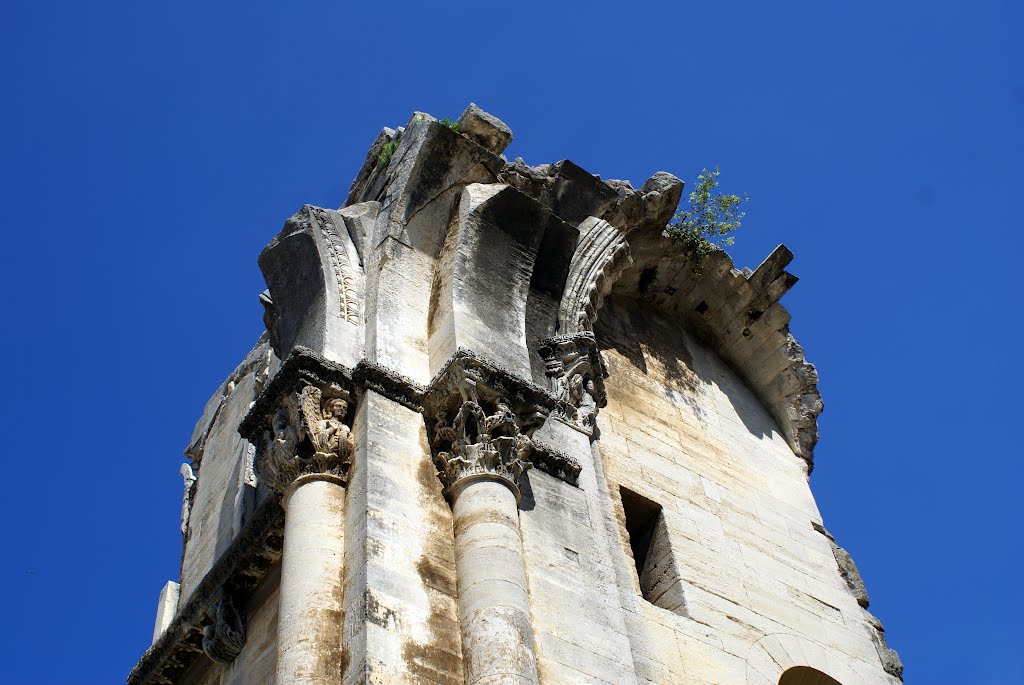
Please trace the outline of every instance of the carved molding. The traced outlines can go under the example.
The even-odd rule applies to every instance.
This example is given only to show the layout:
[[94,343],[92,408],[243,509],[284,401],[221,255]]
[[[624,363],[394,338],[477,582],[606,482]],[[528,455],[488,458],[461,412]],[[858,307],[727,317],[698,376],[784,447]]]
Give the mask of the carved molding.
[[589,217],[579,224],[580,240],[570,262],[569,273],[559,309],[559,320],[562,330],[572,333],[591,328],[604,299],[625,267],[631,263],[630,247],[621,231],[602,219]]
[[361,388],[370,389],[415,411],[422,412],[426,389],[413,381],[397,373],[379,365],[363,360],[355,368],[353,372],[353,381]]
[[537,469],[562,480],[573,486],[578,486],[578,480],[581,470],[581,465],[575,458],[537,440],[533,438],[532,462]]
[[197,479],[190,464],[184,462],[180,468],[180,473],[183,478],[183,493],[181,513],[181,533],[186,540],[189,534],[189,528],[192,505],[194,499]]
[[604,379],[607,375],[594,335],[588,331],[544,339],[537,350],[545,362],[545,369],[550,391],[562,402],[556,413],[572,426],[592,436],[595,427],[597,410],[607,404]]
[[223,594],[216,603],[211,622],[204,626],[202,643],[203,651],[214,661],[221,664],[230,664],[238,655],[244,646],[246,637],[245,620],[235,606],[230,594]]
[[216,614],[218,601],[227,593],[236,598],[248,597],[281,556],[283,541],[283,510],[276,498],[270,498],[260,506],[232,544],[219,558],[177,613],[174,619],[158,640],[147,650],[128,676],[126,685],[149,685],[178,683],[203,653],[204,628]]
[[314,219],[329,246],[329,256],[336,278],[336,282],[339,299],[341,317],[345,320],[356,325],[359,321],[359,305],[356,295],[355,282],[345,240],[342,236],[329,212],[325,209],[309,205],[310,216]]

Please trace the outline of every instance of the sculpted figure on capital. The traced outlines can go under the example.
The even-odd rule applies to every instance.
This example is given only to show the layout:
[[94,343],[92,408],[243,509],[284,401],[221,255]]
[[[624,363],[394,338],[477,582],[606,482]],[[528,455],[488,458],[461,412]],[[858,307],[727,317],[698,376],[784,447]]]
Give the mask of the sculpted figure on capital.
[[304,474],[329,474],[342,478],[346,477],[354,451],[354,442],[350,427],[345,422],[349,409],[349,403],[339,388],[329,387],[325,390],[308,383],[282,397],[270,423],[264,442],[265,455],[257,461],[261,477],[274,489],[282,491],[297,477]]

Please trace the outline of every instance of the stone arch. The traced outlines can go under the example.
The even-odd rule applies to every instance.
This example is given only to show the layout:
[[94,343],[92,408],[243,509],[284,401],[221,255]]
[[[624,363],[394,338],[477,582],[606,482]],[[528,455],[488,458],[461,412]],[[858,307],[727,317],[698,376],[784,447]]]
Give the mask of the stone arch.
[[797,666],[788,669],[783,673],[779,681],[779,685],[843,685],[830,676],[814,668],[803,666]]
[[[430,380],[432,373],[428,357],[428,329],[431,291],[421,285],[429,279],[466,185],[477,183],[493,183],[505,162],[502,158],[423,113],[415,113],[404,129],[383,133],[371,149],[351,191],[348,204],[371,201],[380,203],[380,211],[368,237],[367,288],[371,305],[366,313],[366,359],[387,368],[402,369],[411,380],[424,384]],[[386,140],[398,144],[386,166],[379,166],[378,156]]]
[[[606,297],[624,297],[661,312],[689,331],[735,370],[771,414],[778,429],[796,455],[807,463],[809,472],[818,435],[817,418],[823,407],[817,388],[817,370],[805,359],[803,349],[789,331],[790,316],[779,300],[798,279],[784,270],[794,255],[782,244],[755,269],[737,269],[726,251],[711,252],[698,266],[680,243],[667,239],[658,227],[649,226],[623,233],[611,226],[591,230],[610,230],[616,239],[603,241],[608,246],[595,257],[578,248],[569,279],[582,272],[590,275],[567,285],[563,311],[578,313],[579,325],[587,326],[594,321]],[[616,247],[618,239],[625,245]]]
[[589,217],[579,224],[580,239],[570,264],[568,277],[558,312],[558,334],[570,334],[590,330],[605,297],[623,270],[631,261],[629,246],[623,233],[604,220],[593,217]]
[[327,359],[352,366],[362,358],[366,294],[365,275],[357,242],[353,238],[353,234],[362,241],[360,234],[376,215],[377,203],[365,203],[347,210],[333,210],[307,205],[287,221],[283,229],[262,251],[258,261],[270,292],[260,298],[266,309],[265,321],[274,351],[283,360],[295,346],[306,348]]
[[753,685],[863,685],[891,685],[899,683],[882,670],[880,666],[873,666],[816,641],[790,633],[773,633],[764,636],[750,647],[746,661],[746,685]]

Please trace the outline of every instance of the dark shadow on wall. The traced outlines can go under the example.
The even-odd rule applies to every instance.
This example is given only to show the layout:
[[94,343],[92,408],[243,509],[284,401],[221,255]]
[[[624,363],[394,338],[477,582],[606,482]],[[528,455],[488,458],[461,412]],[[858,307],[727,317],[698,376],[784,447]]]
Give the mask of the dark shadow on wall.
[[783,673],[779,681],[779,685],[844,685],[833,678],[822,672],[812,668],[804,666],[798,666],[789,669]]
[[708,408],[707,395],[715,385],[725,394],[744,426],[751,434],[760,438],[778,431],[774,420],[739,375],[730,368],[706,363],[705,356],[715,354],[709,349],[691,352],[680,324],[634,299],[617,295],[607,298],[593,327],[600,348],[617,352],[642,374],[650,376],[652,367],[659,366],[665,369],[667,383],[663,390],[665,398],[675,402],[682,400],[700,421],[706,423]]

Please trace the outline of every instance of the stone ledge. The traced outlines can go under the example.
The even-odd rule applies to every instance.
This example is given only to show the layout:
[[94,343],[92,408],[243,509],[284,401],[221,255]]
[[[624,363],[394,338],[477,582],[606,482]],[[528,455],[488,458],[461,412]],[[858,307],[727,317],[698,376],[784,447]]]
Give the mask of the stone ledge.
[[246,525],[242,532],[222,555],[202,580],[187,602],[161,636],[144,654],[127,677],[128,685],[160,685],[180,682],[181,677],[201,658],[205,658],[203,650],[203,625],[215,614],[217,600],[224,594],[245,597],[260,583],[272,565],[279,560],[282,551],[284,515],[277,498],[272,497],[263,503]]
[[[309,349],[296,346],[239,425],[238,432],[251,443],[258,440],[266,422],[276,409],[281,396],[301,380],[322,384],[333,383],[352,390],[369,389],[424,415],[429,421],[442,409],[441,405],[451,394],[442,391],[456,365],[469,363],[487,372],[492,385],[525,404],[537,406],[547,414],[568,411],[571,407],[547,390],[485,358],[466,349],[458,349],[426,388],[390,369],[365,360],[360,361],[354,369],[324,359]],[[535,462],[536,467],[575,486],[581,467],[573,458],[546,445]]]

